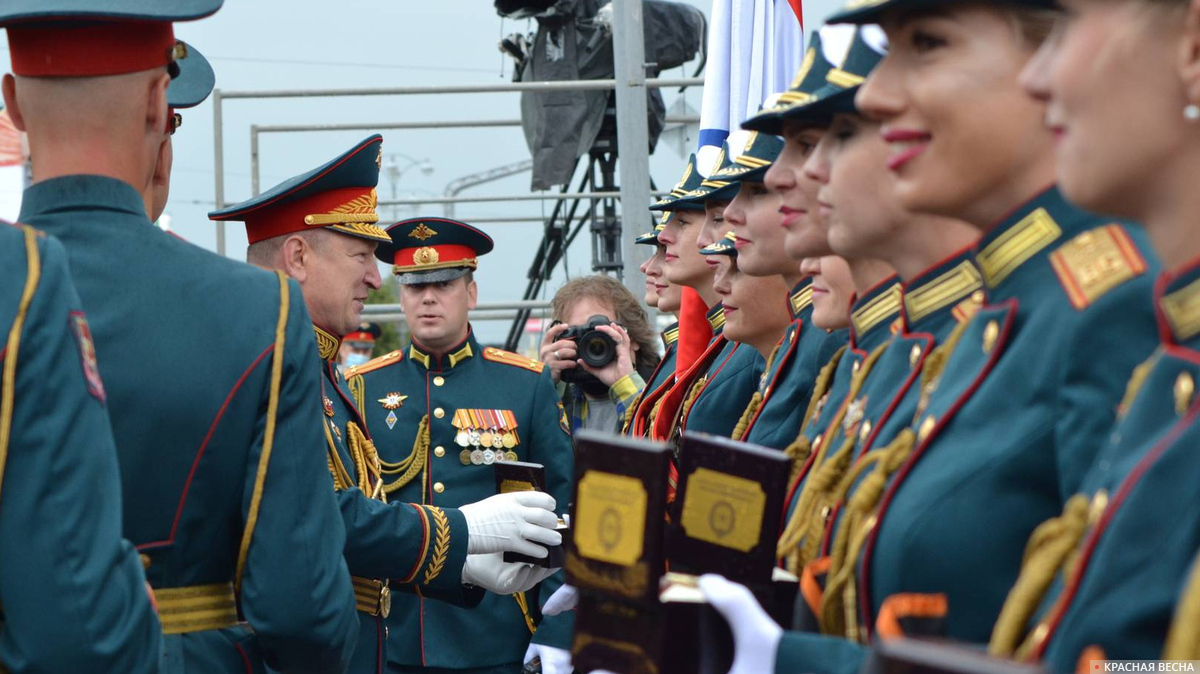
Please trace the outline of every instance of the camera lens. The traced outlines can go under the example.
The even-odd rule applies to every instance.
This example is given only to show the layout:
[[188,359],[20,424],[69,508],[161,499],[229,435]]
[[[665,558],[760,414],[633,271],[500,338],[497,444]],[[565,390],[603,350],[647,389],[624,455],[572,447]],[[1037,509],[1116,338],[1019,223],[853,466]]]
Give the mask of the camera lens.
[[615,343],[609,336],[601,332],[593,330],[580,337],[578,343],[580,358],[587,364],[593,367],[604,367],[613,361],[616,355]]

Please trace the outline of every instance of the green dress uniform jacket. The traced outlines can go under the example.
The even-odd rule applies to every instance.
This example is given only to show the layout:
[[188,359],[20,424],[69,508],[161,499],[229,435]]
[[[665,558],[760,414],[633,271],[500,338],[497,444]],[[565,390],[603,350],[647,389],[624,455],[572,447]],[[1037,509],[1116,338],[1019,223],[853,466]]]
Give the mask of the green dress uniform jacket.
[[760,401],[747,419],[747,429],[740,438],[750,443],[783,450],[792,442],[799,432],[819,370],[845,342],[846,332],[827,333],[811,323],[812,309],[811,278],[806,278],[793,288],[789,298],[794,320],[776,350],[769,367],[760,380],[758,390]]
[[[766,363],[761,354],[750,345],[726,341],[721,353],[716,357],[697,388],[689,392],[690,404],[685,400],[678,426],[680,432],[686,431],[731,437],[764,372]],[[709,314],[710,323],[718,319],[714,312],[719,312],[719,320],[722,331],[724,323],[723,309],[719,303]]]
[[788,449],[793,455],[792,477],[786,507],[789,521],[794,515],[807,479],[815,466],[819,466],[827,455],[827,447],[838,447],[843,432],[842,425],[847,416],[855,416],[849,408],[853,402],[852,390],[859,382],[858,374],[867,358],[884,347],[892,337],[902,306],[902,293],[900,281],[893,275],[852,301],[848,342],[823,365],[815,383],[800,434]]
[[857,642],[916,605],[930,610],[920,617],[938,619],[947,637],[968,642],[986,642],[1019,568],[1026,541],[1036,526],[1060,512],[1064,501],[1079,490],[1083,477],[1112,428],[1129,374],[1158,344],[1151,302],[1152,268],[1140,230],[1106,222],[1070,207],[1054,188],[1026,204],[982,238],[974,255],[987,289],[988,303],[941,344],[923,367],[923,390],[912,426],[879,452],[869,491],[865,482],[848,504],[840,526],[852,526],[844,575],[833,569],[826,584],[824,617],[845,616],[842,634],[823,624],[835,637],[790,632],[780,644],[777,671],[852,672],[858,669],[865,649]]
[[781,539],[792,552],[787,556],[790,567],[812,588],[805,596],[811,622],[805,626],[816,632],[825,572],[831,562],[829,555],[839,532],[838,524],[847,495],[853,494],[869,471],[874,457],[866,458],[873,449],[887,447],[898,434],[911,425],[922,391],[920,377],[924,364],[936,345],[943,342],[957,326],[970,319],[985,299],[981,275],[973,261],[973,252],[967,249],[936,264],[902,287],[901,330],[864,361],[858,373],[861,382],[843,418],[842,426],[823,463],[813,468],[803,509],[795,508]]
[[[426,353],[417,342],[347,372],[380,456],[388,499],[450,508],[477,502],[497,493],[492,463],[500,458],[544,464],[547,488],[564,514],[570,502],[573,453],[567,422],[549,372],[542,363],[490,347],[482,348],[471,333],[462,344],[440,357]],[[540,585],[541,601],[529,601],[525,595],[503,596],[488,593],[476,609],[468,610],[416,596],[396,596],[387,623],[390,629],[388,650],[389,666],[393,672],[427,668],[467,669],[513,665],[519,668],[543,602],[562,581],[557,577]],[[571,626],[555,617],[539,626],[539,643],[568,648]],[[484,434],[493,436],[490,448],[483,449]]]
[[653,420],[652,412],[657,402],[673,385],[676,373],[678,337],[679,333],[678,323],[674,323],[662,333],[665,350],[664,355],[640,395],[631,402],[622,433],[638,437],[646,437]]
[[[128,184],[111,178],[81,175],[45,180],[26,189],[21,211],[24,221],[57,237],[67,250],[71,273],[89,318],[119,458],[124,514],[123,533],[143,554],[148,580],[155,590],[166,639],[163,672],[247,672],[269,667],[288,672],[342,672],[348,664],[358,628],[350,579],[342,556],[344,529],[330,485],[316,395],[319,384],[311,325],[299,287],[283,277],[217,256],[158,229],[147,219],[141,195]],[[190,609],[202,598],[208,611]]]
[[[1200,464],[1195,450],[1200,439],[1195,383],[1200,379],[1200,267],[1194,264],[1160,280],[1155,290],[1161,345],[1130,381],[1117,424],[1077,494],[1055,521],[1069,556],[1035,555],[1026,560],[1018,587],[1035,580],[1041,585],[1052,573],[1055,579],[1040,603],[1039,620],[1029,631],[1019,655],[1039,659],[1055,671],[1075,671],[1077,660],[1095,646],[1085,659],[1152,660],[1163,657],[1163,646],[1181,591],[1188,582],[1200,542],[1200,500],[1196,499],[1195,480]],[[1012,593],[1006,609],[1019,619],[1027,617],[1033,605],[1019,606]],[[1064,570],[1072,558],[1076,565],[1069,575]]]
[[[398,502],[387,503],[380,483],[380,462],[348,385],[336,365],[341,340],[332,333],[314,326],[322,366],[321,394],[328,454],[327,458],[346,530],[345,556],[353,581],[361,630],[349,673],[369,672],[382,674],[387,668],[385,614],[390,614],[393,590],[419,592],[427,596],[459,603],[473,603],[463,598],[461,577],[467,549],[468,533],[465,518],[458,510]],[[474,604],[483,598],[480,590],[472,596]]]
[[0,340],[0,472],[0,559],[0,602],[3,606],[3,625],[0,629],[0,671],[155,673],[160,665],[162,636],[136,552],[121,536],[121,498],[117,459],[89,326],[68,273],[66,255],[60,243],[29,228],[0,223]]

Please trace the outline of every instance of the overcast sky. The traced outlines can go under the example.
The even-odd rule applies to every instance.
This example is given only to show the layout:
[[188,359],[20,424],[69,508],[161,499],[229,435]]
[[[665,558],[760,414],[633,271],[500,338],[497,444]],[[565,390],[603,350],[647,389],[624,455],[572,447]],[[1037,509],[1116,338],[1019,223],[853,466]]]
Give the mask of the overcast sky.
[[[176,25],[176,36],[197,46],[215,66],[218,89],[231,90],[315,89],[501,83],[510,80],[512,62],[498,52],[497,43],[505,34],[535,30],[534,22],[501,20],[487,0],[442,0],[434,2],[365,0],[227,0],[221,11],[209,19]],[[256,124],[376,123],[444,119],[519,119],[519,93],[256,100],[231,100],[224,103],[225,199],[228,204],[250,197],[249,127]],[[448,183],[463,176],[529,158],[520,127],[471,129],[384,131],[385,168],[394,152],[400,167],[427,160],[433,171],[426,176],[416,165],[402,174],[395,194],[401,198],[442,195]],[[171,199],[167,209],[173,231],[201,246],[216,249],[215,224],[206,219],[214,198],[213,106],[210,101],[183,113],[184,123],[174,140],[175,154]],[[262,189],[322,164],[370,134],[342,131],[295,134],[267,134],[260,137]],[[541,232],[537,223],[483,225],[496,240],[496,250],[480,262],[481,302],[517,299],[524,290],[525,276]],[[457,206],[455,216],[463,220],[504,215],[538,217],[549,212],[550,204],[527,202],[514,204],[467,204]],[[662,144],[650,161],[651,176],[660,187],[674,185],[686,159]],[[529,193],[528,173],[466,191],[471,196]],[[572,275],[590,273],[590,246],[583,235],[568,253],[567,267]],[[385,220],[443,213],[441,205],[379,209]],[[227,225],[227,254],[244,260],[245,234],[238,222]],[[806,1],[807,16],[823,16],[831,0]],[[693,63],[662,75],[681,78],[695,71]],[[505,331],[508,325],[478,326],[488,337]],[[392,196],[389,181],[381,175],[380,199]],[[708,14],[712,0],[685,0]],[[699,109],[700,90],[685,93],[692,107]],[[680,95],[673,89],[663,91],[668,107]],[[564,276],[561,266],[549,287],[551,293]]]

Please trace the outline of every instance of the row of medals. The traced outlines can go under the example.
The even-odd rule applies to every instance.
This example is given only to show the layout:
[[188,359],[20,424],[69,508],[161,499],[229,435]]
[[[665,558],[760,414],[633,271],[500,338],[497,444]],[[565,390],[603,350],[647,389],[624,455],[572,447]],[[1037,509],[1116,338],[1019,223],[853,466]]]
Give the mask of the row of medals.
[[457,433],[455,439],[456,444],[464,448],[460,453],[460,462],[464,465],[491,465],[500,460],[516,461],[518,457],[512,450],[517,444],[515,435],[510,431],[503,432],[491,430],[480,431],[475,429],[467,430],[460,429]]

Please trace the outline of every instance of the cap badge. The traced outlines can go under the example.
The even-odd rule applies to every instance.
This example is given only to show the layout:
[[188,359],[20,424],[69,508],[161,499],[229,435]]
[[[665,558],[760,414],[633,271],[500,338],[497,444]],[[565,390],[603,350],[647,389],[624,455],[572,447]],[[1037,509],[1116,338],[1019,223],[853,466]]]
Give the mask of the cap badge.
[[436,249],[431,247],[422,247],[415,252],[413,259],[415,264],[422,265],[429,265],[436,264],[439,260],[439,255]]
[[410,238],[415,238],[421,241],[424,241],[438,234],[425,224],[421,223],[409,233]]

